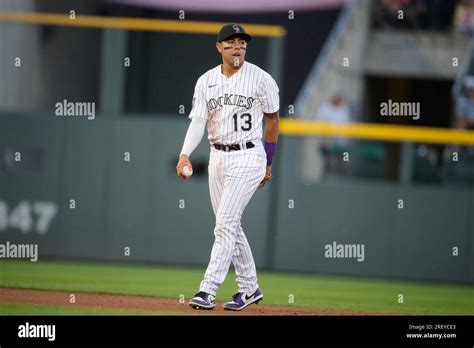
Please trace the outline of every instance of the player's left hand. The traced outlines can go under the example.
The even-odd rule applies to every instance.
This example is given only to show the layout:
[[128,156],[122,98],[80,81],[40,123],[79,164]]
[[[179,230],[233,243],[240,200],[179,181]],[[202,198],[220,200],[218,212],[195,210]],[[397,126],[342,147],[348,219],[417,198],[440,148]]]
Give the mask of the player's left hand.
[[264,186],[271,180],[272,176],[271,170],[271,166],[267,166],[266,169],[266,173],[264,178],[258,187],[259,188],[260,188]]

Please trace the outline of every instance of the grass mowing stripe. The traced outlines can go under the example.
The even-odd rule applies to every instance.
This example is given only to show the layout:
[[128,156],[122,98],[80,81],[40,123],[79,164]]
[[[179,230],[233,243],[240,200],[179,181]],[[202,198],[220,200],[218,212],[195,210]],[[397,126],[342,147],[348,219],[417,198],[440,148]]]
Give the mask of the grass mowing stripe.
[[[294,305],[304,307],[343,309],[358,311],[388,312],[404,314],[437,315],[474,315],[474,286],[404,281],[368,279],[349,277],[306,275],[259,272],[259,283],[264,293],[264,304],[290,305],[290,300],[294,297]],[[205,269],[159,266],[62,261],[44,261],[33,263],[25,261],[8,260],[0,262],[0,286],[71,291],[98,292],[116,294],[154,296],[160,297],[177,298],[182,294],[188,300],[197,290]],[[235,276],[230,273],[218,294],[218,300],[228,300],[236,291]],[[404,304],[398,304],[398,294],[404,294]]]
[[133,310],[124,310],[104,308],[79,307],[63,306],[39,305],[0,303],[0,315],[40,315],[38,316],[46,315],[182,315],[181,313],[175,312],[156,312]]

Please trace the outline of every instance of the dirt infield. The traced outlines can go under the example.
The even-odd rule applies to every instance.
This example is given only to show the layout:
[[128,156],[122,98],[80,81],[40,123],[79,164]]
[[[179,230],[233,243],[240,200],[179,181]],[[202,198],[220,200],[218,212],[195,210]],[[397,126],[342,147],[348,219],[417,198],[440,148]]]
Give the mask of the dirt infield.
[[[67,292],[59,291],[24,289],[0,288],[0,303],[21,304],[61,306],[81,307],[128,310],[153,312],[156,311],[158,315],[162,312],[190,315],[202,314],[203,315],[307,315],[315,316],[342,315],[379,315],[382,313],[371,313],[344,311],[328,309],[318,309],[288,306],[277,306],[260,304],[251,306],[240,312],[225,311],[222,307],[223,302],[217,302],[216,308],[211,311],[198,311],[194,310],[187,304],[187,300],[183,303],[176,299],[153,297],[121,295],[116,295],[96,293]],[[71,293],[75,295],[75,304],[69,302]]]

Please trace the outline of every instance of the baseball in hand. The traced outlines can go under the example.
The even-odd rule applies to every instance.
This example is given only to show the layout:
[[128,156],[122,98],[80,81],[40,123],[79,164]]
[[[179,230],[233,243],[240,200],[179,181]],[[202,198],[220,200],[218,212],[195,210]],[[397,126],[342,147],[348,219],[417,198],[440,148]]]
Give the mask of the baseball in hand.
[[182,172],[183,175],[188,178],[192,176],[193,172],[192,169],[190,169],[187,165],[183,167]]

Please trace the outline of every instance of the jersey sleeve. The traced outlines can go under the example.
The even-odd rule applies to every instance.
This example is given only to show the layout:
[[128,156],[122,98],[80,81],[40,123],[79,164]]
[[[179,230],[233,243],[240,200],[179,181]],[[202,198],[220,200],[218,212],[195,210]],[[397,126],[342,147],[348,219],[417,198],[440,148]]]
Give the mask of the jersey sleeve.
[[274,79],[269,75],[265,75],[260,84],[258,94],[262,107],[262,111],[265,113],[276,113],[279,109],[279,89]]
[[202,77],[198,79],[196,84],[194,93],[192,101],[192,108],[189,117],[191,120],[194,116],[208,120],[208,114],[207,103],[205,97],[204,89],[203,88]]

